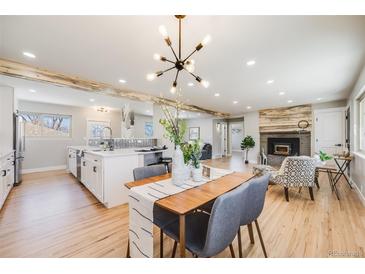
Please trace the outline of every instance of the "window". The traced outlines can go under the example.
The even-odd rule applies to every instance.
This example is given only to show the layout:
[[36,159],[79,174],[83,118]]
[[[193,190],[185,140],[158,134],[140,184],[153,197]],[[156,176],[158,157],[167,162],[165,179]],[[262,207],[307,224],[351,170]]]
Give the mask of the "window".
[[359,134],[360,140],[359,147],[362,152],[365,152],[365,94],[363,94],[361,98],[360,96],[359,103]]
[[104,135],[110,132],[105,131],[104,133],[104,128],[106,127],[110,127],[110,121],[104,121],[88,120],[87,123],[87,134],[88,138],[97,138],[109,137],[111,136],[106,136]]
[[68,115],[53,114],[49,114],[30,112],[20,112],[20,116],[24,119],[25,127],[25,136],[28,137],[67,137],[67,138],[71,137],[71,128],[72,116]]
[[145,136],[148,137],[153,137],[153,123],[151,122],[145,122]]

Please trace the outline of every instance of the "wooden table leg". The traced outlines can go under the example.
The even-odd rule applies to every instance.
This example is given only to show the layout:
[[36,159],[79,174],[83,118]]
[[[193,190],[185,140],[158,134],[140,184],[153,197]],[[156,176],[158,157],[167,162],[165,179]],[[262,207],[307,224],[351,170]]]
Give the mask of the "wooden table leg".
[[185,233],[186,229],[185,224],[185,215],[180,215],[179,218],[179,236],[180,252],[180,256],[181,258],[185,258],[186,257],[185,246]]

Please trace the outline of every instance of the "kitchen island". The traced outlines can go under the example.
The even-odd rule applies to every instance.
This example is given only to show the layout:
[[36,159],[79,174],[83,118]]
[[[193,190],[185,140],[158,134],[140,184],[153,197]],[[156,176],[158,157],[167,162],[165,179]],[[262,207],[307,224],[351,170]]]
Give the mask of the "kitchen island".
[[[70,146],[69,151],[68,164],[69,170],[88,190],[92,192],[94,196],[108,208],[127,203],[127,189],[120,188],[121,184],[133,181],[133,169],[158,163],[163,153],[162,149],[156,150],[149,148],[136,148],[118,149],[111,151],[104,151],[94,147]],[[77,173],[77,159],[79,157],[79,169]]]

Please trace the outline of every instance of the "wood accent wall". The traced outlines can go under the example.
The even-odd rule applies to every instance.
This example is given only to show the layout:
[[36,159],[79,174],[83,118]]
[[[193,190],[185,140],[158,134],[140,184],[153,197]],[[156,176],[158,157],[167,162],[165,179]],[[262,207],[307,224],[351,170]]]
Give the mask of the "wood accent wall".
[[305,131],[311,131],[312,125],[312,105],[299,105],[301,106],[286,107],[271,109],[265,109],[259,111],[259,129],[260,133],[289,132],[295,132],[299,130],[298,125],[299,120],[306,120],[309,122],[309,126]]

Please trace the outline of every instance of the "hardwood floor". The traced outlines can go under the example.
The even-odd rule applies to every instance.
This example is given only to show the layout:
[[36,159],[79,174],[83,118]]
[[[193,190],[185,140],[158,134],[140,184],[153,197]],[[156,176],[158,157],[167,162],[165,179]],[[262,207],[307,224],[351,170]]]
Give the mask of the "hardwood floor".
[[[0,213],[0,257],[124,257],[126,252],[128,224],[128,206],[124,205],[110,209],[105,208],[74,178],[64,171],[38,173],[26,175],[22,184],[14,188]],[[326,176],[320,175],[320,189],[315,189],[314,194],[315,201],[311,201],[307,190],[299,193],[297,189],[290,189],[290,203],[285,201],[282,187],[270,185],[266,198],[265,208],[259,220],[261,230],[269,257],[330,257],[329,252],[341,252],[344,257],[350,256],[365,257],[365,210],[355,191],[350,189],[344,181],[339,183],[341,201],[337,200],[335,194],[331,192]],[[255,244],[251,245],[247,228],[242,226],[243,257],[263,257],[263,255],[256,230],[254,230]],[[245,171],[246,167],[238,155],[228,158],[209,161],[209,164],[223,168],[232,168],[238,171]],[[172,241],[166,237],[164,250],[166,258],[170,256],[173,245]],[[156,229],[155,242],[155,254],[159,257],[159,237]],[[228,248],[216,257],[230,257],[230,252]],[[234,244],[235,253],[238,255],[237,240]]]

